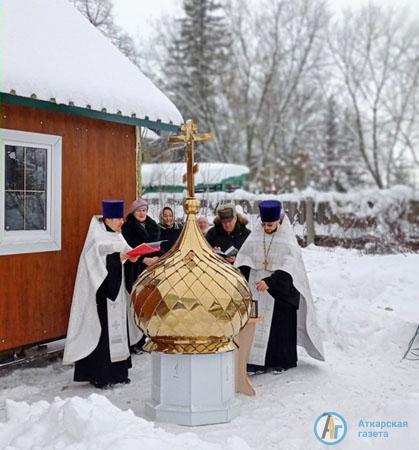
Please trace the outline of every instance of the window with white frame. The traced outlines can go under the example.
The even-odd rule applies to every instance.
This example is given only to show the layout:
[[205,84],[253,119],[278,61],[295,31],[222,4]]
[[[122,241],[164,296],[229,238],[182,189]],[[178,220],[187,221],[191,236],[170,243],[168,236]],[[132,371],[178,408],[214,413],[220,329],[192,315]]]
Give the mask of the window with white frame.
[[61,246],[61,154],[62,138],[59,136],[13,130],[0,129],[0,254],[5,255],[60,250]]

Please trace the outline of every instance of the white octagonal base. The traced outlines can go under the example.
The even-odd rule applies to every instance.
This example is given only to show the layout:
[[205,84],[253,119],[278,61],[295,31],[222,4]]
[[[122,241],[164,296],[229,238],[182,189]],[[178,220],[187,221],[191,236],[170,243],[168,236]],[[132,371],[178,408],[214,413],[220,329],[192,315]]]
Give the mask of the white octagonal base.
[[239,414],[239,402],[235,397],[234,352],[230,352],[215,354],[167,354],[152,352],[152,400],[146,404],[146,414],[151,420],[191,426],[229,422]]

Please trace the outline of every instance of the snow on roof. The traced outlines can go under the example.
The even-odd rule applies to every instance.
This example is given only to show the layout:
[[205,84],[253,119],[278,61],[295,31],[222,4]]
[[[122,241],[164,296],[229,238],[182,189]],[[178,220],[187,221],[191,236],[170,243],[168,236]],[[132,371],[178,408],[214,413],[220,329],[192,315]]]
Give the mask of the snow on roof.
[[[160,163],[156,164],[142,164],[142,184],[144,187],[155,186],[186,186],[182,179],[186,171],[186,163]],[[195,177],[195,184],[215,184],[220,183],[224,180],[231,177],[237,177],[249,173],[249,168],[242,165],[223,163],[199,163],[199,170]]]
[[0,80],[0,92],[26,97],[35,95],[37,99],[49,101],[54,98],[57,103],[70,104],[99,111],[126,116],[134,115],[140,119],[147,117],[153,121],[172,122],[177,125],[183,122],[181,115],[173,103],[130,61],[98,30],[66,0],[2,0],[0,10],[3,24],[0,28],[2,61]]

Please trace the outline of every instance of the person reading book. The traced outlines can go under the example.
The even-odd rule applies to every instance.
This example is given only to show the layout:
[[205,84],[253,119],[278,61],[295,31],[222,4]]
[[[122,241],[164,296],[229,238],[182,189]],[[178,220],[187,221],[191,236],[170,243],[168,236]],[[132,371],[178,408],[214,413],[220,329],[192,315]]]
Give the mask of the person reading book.
[[[148,214],[148,202],[140,197],[131,204],[130,210],[122,227],[122,233],[127,242],[132,248],[136,248],[141,244],[146,243],[155,242],[160,240],[160,229],[157,224]],[[157,251],[139,257],[137,261],[133,263],[128,260],[125,264],[126,288],[131,293],[134,284],[138,277],[144,270],[157,262],[162,253],[159,249]],[[137,345],[132,347],[131,351],[135,353],[140,353],[145,340],[145,336]]]
[[134,321],[134,314],[130,306],[128,293],[125,286],[123,264],[136,261],[137,257],[127,254],[131,250],[121,233],[121,227],[123,223],[123,200],[104,200],[103,205],[103,216],[94,216],[91,221],[86,240],[80,259],[76,278],[63,360],[64,365],[75,363],[74,382],[89,382],[99,388],[106,388],[117,383],[129,383],[128,370],[131,366],[129,345],[138,342],[142,335]]
[[258,323],[249,360],[248,371],[252,373],[261,373],[272,370],[276,374],[297,366],[297,344],[303,347],[311,357],[324,361],[321,333],[317,323],[313,300],[301,252],[291,224],[287,216],[283,211],[281,202],[277,200],[267,200],[259,203],[260,219],[255,225],[250,235],[238,253],[235,264],[248,280],[253,299],[257,300],[258,310],[264,320]]
[[[160,239],[160,230],[157,224],[148,214],[148,204],[145,200],[140,198],[134,201],[131,205],[130,210],[122,227],[122,233],[129,245],[133,248],[137,247],[141,244],[146,243],[155,242]],[[136,263],[126,262],[125,269],[127,289],[130,293],[134,283],[140,274],[148,267],[156,263],[161,254],[160,249],[152,253],[140,257]]]
[[[214,220],[214,226],[210,229],[208,231],[205,237],[213,249],[217,253],[221,252],[225,253],[231,246],[239,250],[250,233],[250,231],[246,226],[248,222],[246,218],[240,214],[237,213],[235,205],[231,203],[219,205],[216,210],[216,216]],[[236,257],[233,253],[229,255],[225,256],[225,260],[233,264]]]

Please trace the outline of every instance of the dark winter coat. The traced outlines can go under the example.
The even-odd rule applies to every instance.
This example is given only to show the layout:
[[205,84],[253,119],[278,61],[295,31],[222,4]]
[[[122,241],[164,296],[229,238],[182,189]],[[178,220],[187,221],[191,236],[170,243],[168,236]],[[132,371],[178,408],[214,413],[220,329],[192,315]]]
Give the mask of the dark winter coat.
[[162,252],[165,253],[171,249],[177,240],[180,235],[183,228],[182,224],[175,223],[172,227],[167,227],[164,223],[159,223],[160,231],[160,239],[168,242],[162,242],[161,247]]
[[125,239],[129,245],[133,248],[143,243],[153,242],[160,240],[160,228],[158,225],[151,217],[147,216],[145,221],[141,223],[135,218],[133,214],[129,214],[127,217],[125,222],[122,227],[122,233]]
[[[156,222],[147,215],[145,222],[141,223],[135,218],[133,214],[129,214],[125,222],[122,227],[122,234],[129,245],[133,248],[143,243],[154,242],[160,240],[160,228]],[[142,262],[145,257],[161,256],[162,252],[155,252],[141,257],[134,263],[127,261],[125,264],[125,271],[126,287],[129,293],[131,292],[133,286],[139,275],[148,267]]]
[[238,213],[236,225],[233,231],[229,234],[225,231],[219,218],[217,217],[214,221],[214,226],[210,228],[205,236],[211,247],[220,247],[223,252],[227,250],[229,247],[233,246],[239,250],[250,233],[250,230],[245,226],[248,224],[248,220],[244,217]]

